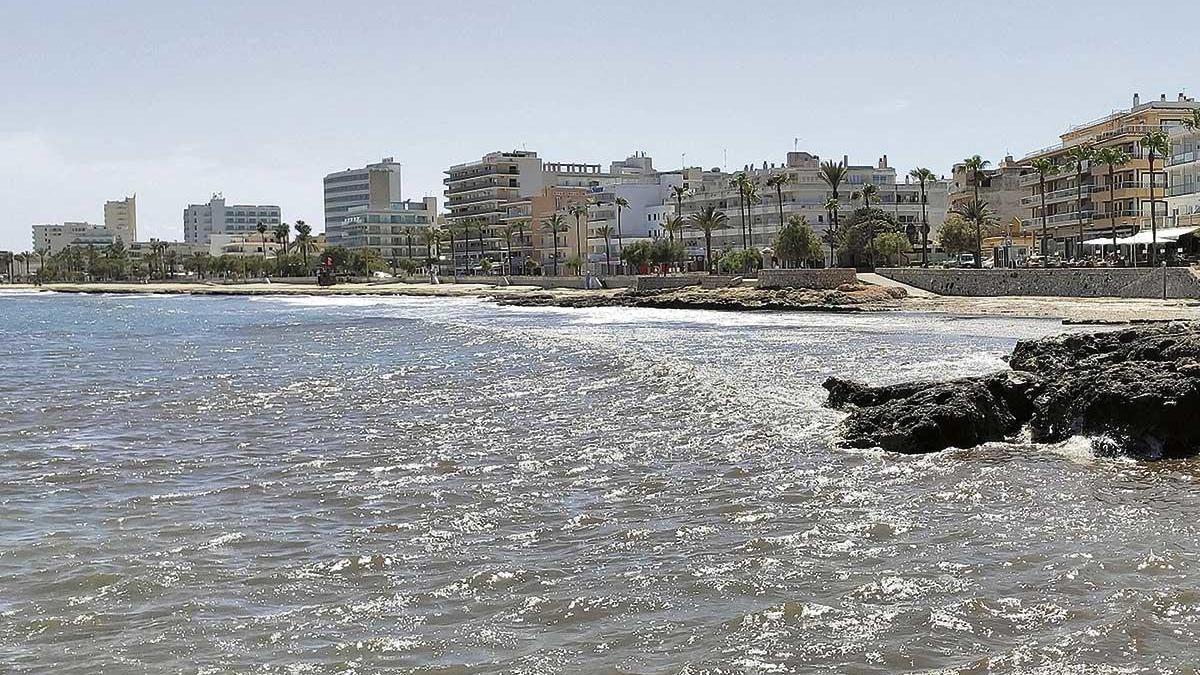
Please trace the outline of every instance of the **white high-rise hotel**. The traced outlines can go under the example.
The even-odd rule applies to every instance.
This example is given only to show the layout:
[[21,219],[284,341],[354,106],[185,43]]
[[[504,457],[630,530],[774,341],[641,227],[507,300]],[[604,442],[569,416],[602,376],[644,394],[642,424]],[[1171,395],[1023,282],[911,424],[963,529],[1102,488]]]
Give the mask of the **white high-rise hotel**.
[[212,235],[248,234],[256,232],[259,222],[271,230],[281,222],[281,208],[275,205],[227,205],[224,196],[218,193],[213,195],[209,203],[189,205],[183,212],[184,242],[189,243],[209,245]]

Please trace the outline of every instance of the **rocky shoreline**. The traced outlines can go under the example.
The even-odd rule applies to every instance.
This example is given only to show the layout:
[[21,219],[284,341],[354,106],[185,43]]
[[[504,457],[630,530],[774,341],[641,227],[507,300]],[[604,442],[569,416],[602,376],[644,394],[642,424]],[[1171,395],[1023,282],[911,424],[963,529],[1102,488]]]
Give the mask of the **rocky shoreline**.
[[909,454],[933,452],[952,447],[969,448],[986,442],[1008,440],[1027,426],[1034,443],[1057,443],[1077,435],[1090,437],[1096,450],[1104,454],[1122,454],[1148,460],[1189,457],[1200,453],[1200,322],[1178,322],[1106,332],[1071,334],[1019,342],[1011,355],[1009,371],[942,382],[915,382],[876,388],[832,377],[823,384],[829,393],[828,407],[850,412],[841,427],[843,446],[880,449]]
[[900,308],[898,301],[906,296],[904,289],[852,284],[846,284],[835,290],[822,290],[793,288],[765,289],[742,287],[713,289],[694,287],[664,290],[644,291],[629,290],[614,294],[566,295],[544,292],[525,292],[517,294],[495,293],[490,298],[502,305],[582,308],[605,307],[627,307],[732,311],[806,311],[851,312],[892,309]]

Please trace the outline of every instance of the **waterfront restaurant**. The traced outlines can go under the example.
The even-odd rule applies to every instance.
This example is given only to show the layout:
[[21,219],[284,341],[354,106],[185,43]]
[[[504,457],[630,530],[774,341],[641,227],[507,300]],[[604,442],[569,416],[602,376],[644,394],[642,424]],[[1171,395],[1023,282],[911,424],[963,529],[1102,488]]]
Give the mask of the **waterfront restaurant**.
[[[1118,249],[1128,259],[1132,259],[1135,265],[1144,265],[1149,263],[1149,247],[1156,242],[1169,264],[1175,265],[1196,263],[1200,258],[1200,225],[1186,227],[1170,227],[1158,228],[1157,233],[1148,228],[1127,237],[1118,237],[1115,241]],[[1106,249],[1111,249],[1114,241],[1111,237],[1096,237],[1083,242],[1087,245],[1096,246],[1098,255],[1103,256]]]

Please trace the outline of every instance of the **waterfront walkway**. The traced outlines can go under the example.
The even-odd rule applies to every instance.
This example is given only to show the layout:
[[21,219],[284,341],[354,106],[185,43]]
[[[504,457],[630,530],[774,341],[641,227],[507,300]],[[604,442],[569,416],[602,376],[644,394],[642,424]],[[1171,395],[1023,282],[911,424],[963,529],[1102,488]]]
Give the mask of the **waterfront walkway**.
[[939,296],[937,294],[902,283],[882,276],[874,273],[857,273],[857,278],[860,282],[883,287],[902,288],[907,292],[909,297],[920,298],[934,298]]

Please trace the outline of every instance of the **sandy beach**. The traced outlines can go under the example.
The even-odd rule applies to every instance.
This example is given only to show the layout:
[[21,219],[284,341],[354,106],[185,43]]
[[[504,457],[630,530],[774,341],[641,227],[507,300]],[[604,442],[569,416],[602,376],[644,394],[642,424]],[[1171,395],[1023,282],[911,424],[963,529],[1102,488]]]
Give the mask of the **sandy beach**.
[[[623,293],[621,289],[606,290],[548,289],[533,286],[454,283],[433,284],[421,283],[340,284],[332,287],[283,283],[215,284],[192,282],[49,284],[38,287],[18,284],[1,288],[71,293],[124,293],[251,296],[272,295],[461,297],[476,297],[495,300],[510,299],[524,295],[557,298],[567,301],[588,298],[604,305],[602,298]],[[963,316],[996,316],[1061,319],[1070,322],[1121,323],[1144,321],[1200,320],[1200,301],[1108,298],[1021,297],[967,297],[923,295],[864,305],[867,310],[924,312]]]

